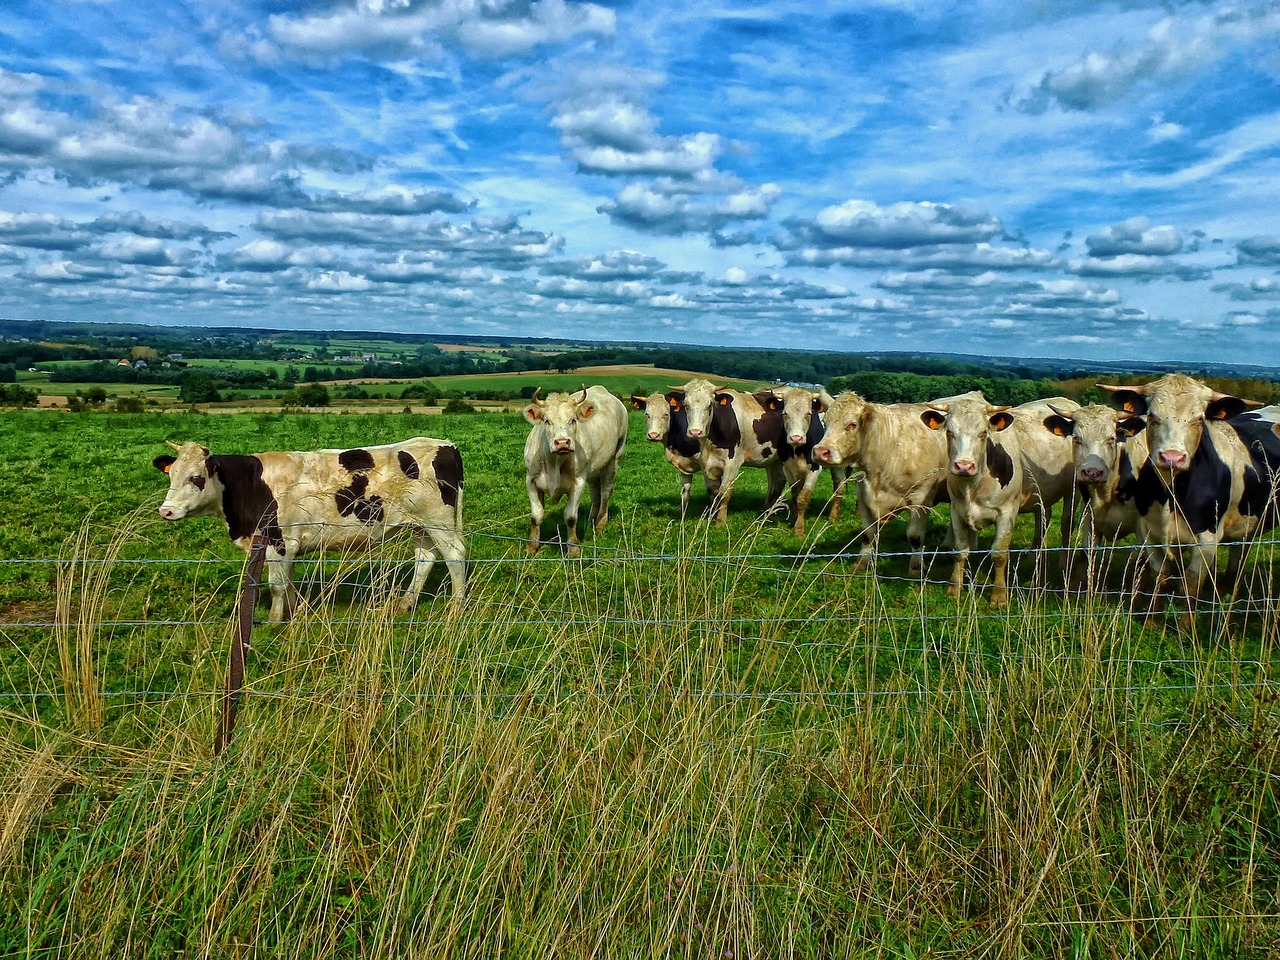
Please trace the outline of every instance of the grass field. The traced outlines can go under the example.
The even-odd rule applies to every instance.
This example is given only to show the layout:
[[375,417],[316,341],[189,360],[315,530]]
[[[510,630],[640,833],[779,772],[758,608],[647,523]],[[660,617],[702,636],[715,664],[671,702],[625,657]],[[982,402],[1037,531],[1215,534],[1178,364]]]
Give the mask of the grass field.
[[[1280,709],[1274,540],[1258,546],[1242,600],[1203,611],[1190,629],[1143,627],[1108,589],[1073,597],[1024,586],[1006,611],[990,611],[978,592],[950,602],[938,586],[910,582],[904,556],[886,556],[870,578],[850,574],[848,522],[816,521],[802,543],[777,519],[760,521],[764,478],[748,470],[724,531],[678,515],[676,478],[634,414],[609,526],[571,561],[552,542],[534,559],[524,556],[523,421],[518,416],[70,415],[0,414],[0,794],[0,956],[557,957],[1273,956],[1280,947]],[[452,437],[465,456],[470,597],[464,614],[450,619],[443,595],[397,617],[389,597],[407,575],[407,546],[307,566],[304,610],[289,626],[256,626],[236,741],[216,760],[209,751],[242,560],[216,519],[165,523],[155,514],[168,482],[149,463],[166,441],[200,440],[220,452],[353,446],[419,434]],[[906,546],[897,521],[883,544],[892,555]]]

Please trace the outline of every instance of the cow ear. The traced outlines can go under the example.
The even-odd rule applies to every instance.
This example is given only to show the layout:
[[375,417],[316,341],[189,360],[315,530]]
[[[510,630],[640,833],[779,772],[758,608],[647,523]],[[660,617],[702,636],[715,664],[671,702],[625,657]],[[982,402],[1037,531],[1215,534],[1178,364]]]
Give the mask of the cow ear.
[[1248,410],[1255,403],[1233,396],[1222,396],[1211,401],[1206,407],[1205,415],[1207,419],[1220,420],[1225,420],[1238,415]]
[[632,395],[630,399],[634,409],[639,410],[645,410],[647,406],[647,399],[648,398],[636,395]]
[[1118,439],[1126,439],[1134,436],[1146,428],[1147,424],[1143,418],[1139,417],[1126,417],[1128,418],[1118,419],[1116,425]]
[[153,458],[153,466],[158,470],[166,474],[169,474],[173,464],[176,462],[176,458],[169,455],[162,455]]
[[998,411],[989,417],[989,425],[998,432],[1003,431],[1013,424],[1015,418],[1009,411]]
[[593,416],[596,410],[596,405],[592,402],[585,402],[579,404],[577,408],[577,414],[580,419],[588,419]]
[[541,405],[537,404],[530,404],[524,408],[523,413],[526,420],[532,424],[536,425],[543,421],[543,409]]
[[1111,402],[1115,407],[1123,412],[1140,416],[1147,412],[1148,406],[1145,394],[1145,388],[1128,386],[1114,386],[1102,384],[1096,385],[1111,395]]
[[717,393],[715,396],[715,401],[719,406],[726,407],[732,404],[732,398],[730,395],[723,393]]
[[683,408],[684,395],[668,394],[666,397],[669,407],[678,412]]
[[1074,430],[1074,422],[1072,419],[1059,414],[1055,414],[1048,417],[1044,420],[1044,424],[1047,429],[1056,436],[1065,437],[1072,435]]
[[921,418],[925,425],[932,430],[938,430],[942,428],[946,421],[946,414],[936,410],[928,409],[921,413]]

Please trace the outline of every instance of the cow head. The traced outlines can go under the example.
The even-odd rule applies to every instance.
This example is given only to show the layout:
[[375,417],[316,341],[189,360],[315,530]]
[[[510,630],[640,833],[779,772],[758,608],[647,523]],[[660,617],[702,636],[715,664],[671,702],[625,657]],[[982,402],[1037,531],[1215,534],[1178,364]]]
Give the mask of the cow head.
[[833,399],[824,389],[818,398],[824,412],[825,432],[813,450],[813,456],[818,462],[835,465],[846,464],[856,461],[862,449],[862,436],[874,408],[855,392],[846,390]]
[[215,515],[221,508],[221,483],[218,478],[208,448],[190,442],[179,446],[172,443],[166,443],[178,456],[163,455],[155,458],[152,465],[169,476],[170,486],[165,499],[158,511],[161,517],[167,520],[175,520],[187,517]]
[[536,391],[534,397],[524,411],[524,416],[536,429],[540,427],[545,430],[547,443],[552,452],[558,455],[567,455],[573,453],[576,445],[575,440],[578,422],[587,420],[595,414],[595,404],[587,398],[587,390],[585,386],[580,393],[551,393],[543,400],[539,400]]
[[1104,484],[1119,471],[1120,455],[1124,441],[1142,431],[1146,425],[1142,419],[1094,403],[1074,411],[1063,410],[1051,404],[1052,414],[1044,420],[1044,427],[1055,435],[1072,438],[1075,475],[1077,482],[1088,485]]
[[1145,417],[1150,462],[1158,469],[1174,475],[1188,469],[1200,444],[1206,420],[1225,420],[1261,403],[1220,393],[1191,377],[1176,373],[1166,375],[1144,386],[1115,386],[1099,384],[1100,388],[1109,392],[1115,405],[1126,414]]
[[[779,403],[783,416],[784,435],[792,446],[799,447],[809,439],[813,431],[820,435],[820,431],[812,430],[816,419],[820,424],[819,415],[827,408],[819,396],[812,392],[798,387],[780,387],[768,392],[771,402]],[[767,409],[778,409],[768,404],[762,404]]]
[[1006,430],[1014,421],[1014,416],[1007,407],[988,404],[985,400],[964,400],[946,404],[933,405],[921,414],[921,420],[932,430],[946,429],[948,448],[949,471],[956,477],[967,478],[979,476],[986,461],[986,449],[989,432]]
[[660,442],[666,439],[670,429],[672,409],[678,409],[678,401],[670,399],[672,395],[654,393],[648,396],[633,395],[631,399],[633,408],[644,411],[646,423],[646,436],[649,441]]
[[717,403],[732,403],[732,397],[710,382],[702,379],[693,379],[681,387],[673,388],[673,393],[679,395],[679,401],[687,415],[687,433],[690,438],[703,439],[709,435],[713,406]]

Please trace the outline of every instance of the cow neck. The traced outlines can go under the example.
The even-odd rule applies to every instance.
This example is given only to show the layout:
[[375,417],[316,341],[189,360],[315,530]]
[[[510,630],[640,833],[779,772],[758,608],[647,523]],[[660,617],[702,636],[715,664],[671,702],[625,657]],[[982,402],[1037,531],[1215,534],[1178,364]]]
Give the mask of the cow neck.
[[283,547],[283,539],[278,520],[278,507],[273,492],[263,479],[263,463],[257,456],[235,455],[216,455],[208,458],[209,473],[218,477],[223,486],[222,498],[223,512],[230,538],[234,541],[250,538],[260,531],[272,546]]
[[687,431],[688,421],[687,412],[683,410],[677,411],[672,409],[670,413],[669,426],[665,440],[665,446],[680,455],[689,458],[697,456],[701,450],[699,441],[688,436]]
[[711,419],[708,432],[708,439],[711,444],[725,451],[731,458],[742,443],[741,429],[732,404],[723,405],[713,401]]
[[1135,502],[1140,514],[1145,514],[1155,505],[1172,506],[1184,519],[1193,534],[1216,531],[1230,506],[1231,471],[1218,452],[1210,425],[1207,423],[1189,467],[1174,477],[1172,494],[1157,470],[1148,458],[1139,472]]

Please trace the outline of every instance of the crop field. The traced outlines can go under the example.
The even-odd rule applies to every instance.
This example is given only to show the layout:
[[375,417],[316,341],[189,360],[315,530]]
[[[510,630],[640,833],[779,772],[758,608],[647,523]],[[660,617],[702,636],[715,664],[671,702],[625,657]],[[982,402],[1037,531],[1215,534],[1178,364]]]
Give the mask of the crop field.
[[[1280,642],[1276,539],[1255,544],[1239,595],[1205,603],[1194,618],[1133,616],[1120,580],[1131,554],[1117,550],[1087,593],[1063,592],[1057,550],[1025,555],[1008,610],[991,610],[980,584],[955,602],[942,591],[950,560],[939,552],[924,584],[908,577],[902,520],[888,525],[875,574],[853,573],[854,502],[832,523],[821,480],[804,541],[779,517],[763,518],[764,475],[745,470],[724,530],[695,515],[708,504],[697,478],[690,518],[680,522],[676,478],[635,413],[607,527],[570,560],[555,541],[528,557],[522,445],[529,426],[518,415],[86,414],[0,413],[0,957],[287,957],[1272,957],[1280,950]],[[452,616],[439,569],[416,611],[396,614],[392,596],[408,580],[408,544],[299,564],[304,603],[293,623],[269,626],[259,605],[235,740],[217,758],[210,751],[244,559],[215,518],[164,522],[156,513],[168,482],[150,463],[172,441],[198,440],[220,453],[366,445],[423,434],[453,439],[464,456],[469,601]],[[542,528],[545,541],[564,527],[554,506]],[[945,508],[930,522],[930,546],[942,542]]]

